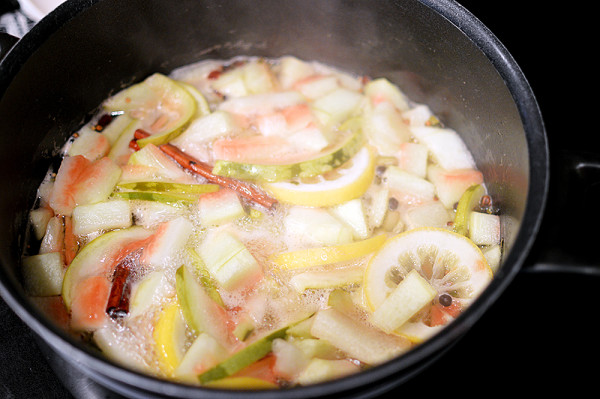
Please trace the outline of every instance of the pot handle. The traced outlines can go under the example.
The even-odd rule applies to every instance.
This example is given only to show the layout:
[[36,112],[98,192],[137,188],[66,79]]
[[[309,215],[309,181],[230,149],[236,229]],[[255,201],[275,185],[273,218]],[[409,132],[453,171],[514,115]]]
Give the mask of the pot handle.
[[4,58],[5,56],[16,43],[18,42],[19,38],[16,37],[4,32],[0,32],[0,60]]
[[600,250],[597,231],[600,227],[600,212],[598,199],[600,199],[600,157],[598,153],[565,149],[551,152],[552,156],[550,175],[550,185],[547,205],[538,235],[528,258],[522,270],[533,272],[561,272],[600,275]]

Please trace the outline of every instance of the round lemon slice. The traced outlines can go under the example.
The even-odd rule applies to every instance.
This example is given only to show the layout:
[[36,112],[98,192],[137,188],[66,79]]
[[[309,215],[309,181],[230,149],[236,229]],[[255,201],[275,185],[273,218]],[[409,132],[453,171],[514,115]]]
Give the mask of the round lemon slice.
[[365,193],[373,180],[375,169],[374,156],[368,148],[364,147],[345,165],[331,172],[321,176],[318,181],[309,183],[282,182],[266,183],[265,188],[276,198],[283,203],[306,206],[331,206],[343,203],[359,197]]
[[443,326],[455,318],[482,292],[492,279],[493,274],[481,250],[467,237],[442,228],[423,227],[407,231],[389,239],[371,259],[366,267],[363,287],[367,305],[372,311],[376,311],[404,278],[413,270],[417,271],[431,286],[437,293],[434,299],[395,331],[414,342],[420,342],[434,334]]

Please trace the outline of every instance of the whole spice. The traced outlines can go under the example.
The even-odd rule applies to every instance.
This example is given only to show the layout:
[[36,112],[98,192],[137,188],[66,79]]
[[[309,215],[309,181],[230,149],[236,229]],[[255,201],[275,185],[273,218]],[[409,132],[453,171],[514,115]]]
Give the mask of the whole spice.
[[106,311],[110,318],[114,319],[124,317],[129,313],[129,300],[131,292],[131,286],[129,277],[131,272],[131,268],[135,263],[134,259],[128,254],[116,267],[113,276],[113,280],[107,304]]
[[[212,173],[212,167],[208,164],[198,160],[183,152],[175,146],[170,144],[162,144],[159,147],[163,152],[171,157],[182,167],[202,176],[210,182],[233,190],[246,198],[267,208],[271,208],[277,201],[271,197],[251,185],[239,180],[223,176],[219,176]],[[137,129],[134,134],[134,140],[145,138],[150,134],[141,129]],[[130,148],[134,148],[138,143],[130,144]]]
[[112,120],[113,119],[112,115],[108,114],[105,114],[101,116],[96,124],[93,128],[94,130],[99,132],[103,130]]

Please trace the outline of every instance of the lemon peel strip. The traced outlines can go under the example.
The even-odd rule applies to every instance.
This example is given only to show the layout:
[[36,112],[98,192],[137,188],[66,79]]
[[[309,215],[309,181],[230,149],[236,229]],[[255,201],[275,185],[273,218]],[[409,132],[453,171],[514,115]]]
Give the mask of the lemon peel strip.
[[179,358],[174,340],[174,328],[177,322],[178,313],[180,311],[178,302],[172,302],[163,310],[155,326],[154,332],[153,334],[155,342],[159,365],[162,371],[168,375],[172,375],[179,364]]
[[313,267],[352,260],[369,254],[374,252],[382,246],[388,238],[385,234],[381,234],[374,237],[364,240],[348,244],[324,247],[310,248],[302,250],[286,252],[276,255],[272,260],[279,268],[288,270]]

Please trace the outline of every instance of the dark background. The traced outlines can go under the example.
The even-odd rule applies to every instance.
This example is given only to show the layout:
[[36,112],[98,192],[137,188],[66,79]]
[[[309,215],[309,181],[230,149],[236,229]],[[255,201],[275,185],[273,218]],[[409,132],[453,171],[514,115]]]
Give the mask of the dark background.
[[[433,366],[386,396],[393,397],[416,393],[449,397],[478,397],[491,394],[534,394],[538,397],[549,394],[570,393],[575,397],[595,391],[599,372],[600,336],[595,326],[598,310],[600,277],[582,274],[521,272],[500,298],[474,327]],[[594,137],[597,133],[596,106],[592,84],[596,86],[594,54],[596,45],[589,33],[592,12],[579,2],[555,3],[561,6],[550,6],[548,2],[466,0],[460,2],[485,24],[501,41],[519,64],[537,97],[546,125],[553,161],[559,160],[564,150],[588,153],[597,156],[600,152],[594,145]],[[31,398],[66,398],[70,396],[49,368],[45,358],[33,342],[31,333],[0,300],[0,398],[20,399]],[[539,260],[542,249],[568,243],[569,253],[595,260],[594,230],[599,227],[594,190],[590,190],[582,203],[561,203],[567,192],[558,176],[566,167],[554,161],[551,199],[540,237],[527,263],[532,264]]]

